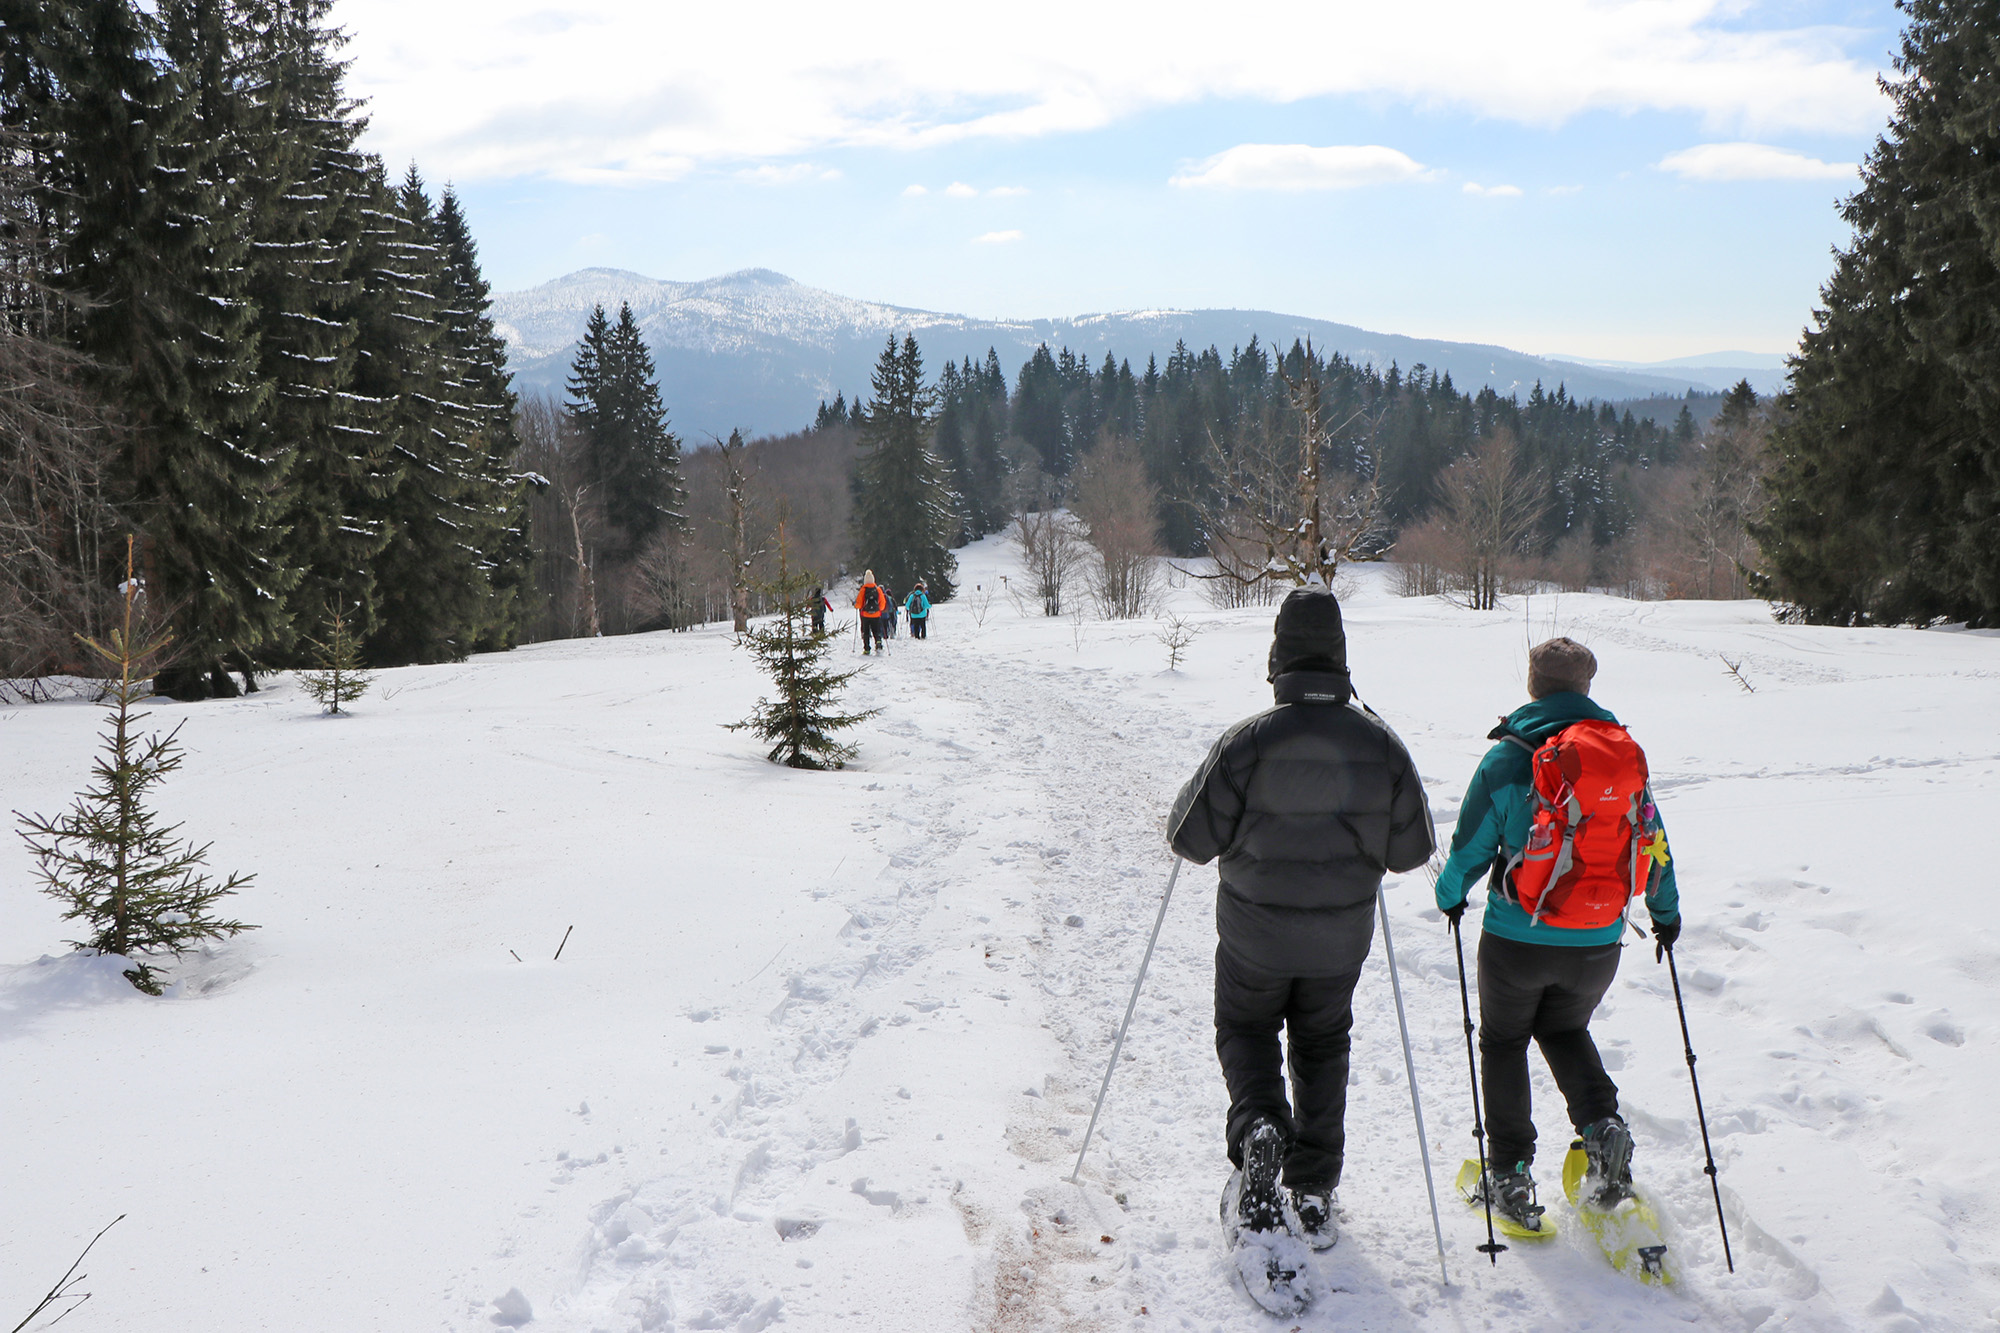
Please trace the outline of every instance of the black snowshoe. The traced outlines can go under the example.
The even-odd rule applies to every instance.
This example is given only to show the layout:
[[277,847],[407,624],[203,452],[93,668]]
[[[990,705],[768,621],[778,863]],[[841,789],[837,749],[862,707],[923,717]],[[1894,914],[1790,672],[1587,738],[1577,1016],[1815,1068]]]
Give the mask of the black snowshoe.
[[1338,1241],[1338,1231],[1334,1208],[1334,1191],[1332,1186],[1306,1186],[1294,1188],[1291,1192],[1294,1213],[1298,1220],[1300,1237],[1315,1251],[1322,1251],[1332,1248]]
[[1630,1166],[1633,1144],[1631,1134],[1622,1119],[1614,1115],[1594,1122],[1581,1131],[1581,1143],[1588,1162],[1578,1201],[1579,1205],[1604,1210],[1611,1209],[1634,1193]]
[[1269,1313],[1289,1315],[1302,1311],[1311,1299],[1306,1284],[1306,1261],[1310,1252],[1296,1235],[1279,1182],[1285,1148],[1284,1132],[1267,1120],[1256,1121],[1242,1140],[1243,1168],[1232,1175],[1221,1199],[1221,1221],[1238,1277],[1250,1298]]

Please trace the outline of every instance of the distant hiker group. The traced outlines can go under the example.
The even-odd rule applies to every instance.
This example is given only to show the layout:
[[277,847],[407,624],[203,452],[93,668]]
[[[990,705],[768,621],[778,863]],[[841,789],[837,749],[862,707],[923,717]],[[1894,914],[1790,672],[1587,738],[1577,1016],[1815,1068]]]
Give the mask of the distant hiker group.
[[[892,593],[876,581],[873,569],[866,571],[853,603],[859,614],[864,656],[877,649],[886,649],[886,641],[897,634],[898,606]],[[931,605],[925,580],[919,579],[902,604],[903,613],[907,617],[911,639],[926,639]]]
[[[1435,833],[1420,774],[1394,730],[1354,695],[1340,605],[1327,590],[1294,590],[1279,609],[1267,666],[1277,705],[1228,729],[1178,795],[1167,826],[1172,851],[1197,865],[1219,860],[1214,1000],[1215,1042],[1230,1100],[1225,1136],[1233,1173],[1222,1208],[1247,1291],[1269,1310],[1293,1312],[1309,1298],[1296,1245],[1322,1250],[1336,1242],[1334,1191],[1342,1175],[1353,993],[1372,942],[1384,874],[1410,872],[1433,858]],[[1588,697],[1597,662],[1585,646],[1557,637],[1530,651],[1527,702],[1503,719],[1466,792],[1434,899],[1456,939],[1474,882],[1485,877],[1487,907],[1476,959],[1481,1074],[1472,1091],[1481,1158],[1460,1175],[1461,1193],[1516,1239],[1554,1234],[1536,1193],[1527,1045],[1537,1043],[1563,1095],[1578,1141],[1564,1174],[1566,1191],[1609,1256],[1645,1280],[1665,1281],[1664,1244],[1648,1245],[1650,1212],[1631,1181],[1632,1138],[1587,1025],[1617,971],[1631,903],[1644,901],[1658,958],[1667,958],[1681,930],[1675,876],[1643,753],[1613,715]],[[1618,1253],[1603,1221],[1616,1215]]]

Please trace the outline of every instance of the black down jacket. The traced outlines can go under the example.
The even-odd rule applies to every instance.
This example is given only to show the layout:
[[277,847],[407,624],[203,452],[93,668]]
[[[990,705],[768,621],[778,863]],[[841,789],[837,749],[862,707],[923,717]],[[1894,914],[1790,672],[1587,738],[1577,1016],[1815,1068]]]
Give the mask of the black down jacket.
[[1420,778],[1404,745],[1388,725],[1353,701],[1345,672],[1298,671],[1280,675],[1273,684],[1278,706],[1235,725],[1217,741],[1198,772],[1179,793],[1169,820],[1169,843],[1177,854],[1200,865],[1220,857],[1217,920],[1221,945],[1254,969],[1286,976],[1328,976],[1358,970],[1372,943],[1374,902],[1386,871],[1404,872],[1425,864],[1434,849],[1434,829]]

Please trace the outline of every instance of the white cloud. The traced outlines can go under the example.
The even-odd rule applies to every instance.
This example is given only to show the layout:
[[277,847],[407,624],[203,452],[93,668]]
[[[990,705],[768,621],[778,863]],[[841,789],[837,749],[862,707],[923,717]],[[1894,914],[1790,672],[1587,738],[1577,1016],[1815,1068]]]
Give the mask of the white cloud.
[[1426,175],[1424,168],[1401,151],[1376,145],[1315,147],[1306,145],[1241,144],[1195,164],[1170,178],[1171,185],[1184,187],[1287,190],[1341,189],[1419,179]]
[[1859,169],[1854,163],[1830,163],[1790,150],[1754,143],[1706,143],[1668,155],[1657,164],[1660,169],[1693,181],[1720,182],[1755,180],[1833,180],[1853,178]]
[[735,174],[740,179],[760,184],[777,185],[794,184],[811,180],[831,181],[841,179],[841,174],[837,169],[821,168],[811,163],[802,162],[782,166],[769,164],[738,170]]
[[944,192],[948,197],[957,198],[969,198],[976,197],[979,192],[975,187],[962,182],[954,182],[945,188]]
[[1025,196],[1031,192],[1025,187],[1009,186],[989,188],[985,193],[990,197],[1016,197]]
[[1489,197],[1519,197],[1524,193],[1519,187],[1505,184],[1493,186],[1483,186],[1474,182],[1466,182],[1462,188],[1462,192],[1471,195]]
[[782,0],[759,6],[681,6],[629,0],[570,0],[556,24],[543,0],[337,0],[332,18],[352,36],[350,90],[370,100],[367,146],[397,163],[415,157],[435,180],[545,175],[569,179],[672,178],[688,168],[798,159],[850,147],[928,148],[968,139],[1018,139],[1099,128],[1152,109],[1231,99],[1280,104],[1321,96],[1363,96],[1388,103],[1548,127],[1593,110],[1694,115],[1717,136],[1869,131],[1884,118],[1872,33],[1829,26],[1782,25],[1790,6],[1746,6],[1738,0],[1407,0],[1398,5],[1323,4],[1288,12],[1283,42],[1271,42],[1268,24],[1218,24],[1197,0],[1157,0],[1137,23],[1131,3],[1080,8],[1057,0],[1027,0],[974,41],[912,0],[874,0],[866,23],[842,7]]
[[1024,231],[1016,230],[989,231],[972,239],[975,244],[1006,244],[1022,240],[1024,236]]
[[923,185],[914,183],[905,188],[901,193],[905,197],[919,197],[929,194],[928,188]]

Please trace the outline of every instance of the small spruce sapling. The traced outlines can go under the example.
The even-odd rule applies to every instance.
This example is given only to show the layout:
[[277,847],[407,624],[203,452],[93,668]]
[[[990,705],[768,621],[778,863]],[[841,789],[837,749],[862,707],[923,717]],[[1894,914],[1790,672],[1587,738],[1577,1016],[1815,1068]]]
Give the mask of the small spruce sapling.
[[310,640],[316,660],[315,667],[297,672],[300,687],[330,714],[337,715],[341,712],[341,705],[360,698],[372,684],[374,676],[362,669],[360,641],[347,625],[340,609],[336,606],[331,619],[330,631],[326,640]]
[[810,621],[811,577],[790,572],[783,525],[779,528],[779,570],[777,580],[764,586],[767,597],[778,605],[778,614],[765,624],[746,631],[740,639],[772,678],[776,697],[760,699],[750,718],[728,726],[733,730],[749,728],[760,740],[772,743],[767,759],[795,768],[817,770],[839,769],[859,751],[856,745],[838,740],[836,734],[875,716],[879,710],[850,714],[838,712],[837,694],[858,671],[837,672],[826,668],[823,659],[834,649],[834,635],[812,631]]
[[1154,637],[1168,649],[1169,659],[1168,671],[1177,671],[1186,651],[1199,631],[1199,627],[1177,615],[1170,614],[1165,617],[1162,628]]
[[158,995],[162,988],[146,956],[163,952],[178,956],[206,940],[224,938],[256,927],[212,914],[215,904],[251,882],[254,876],[232,874],[219,885],[202,871],[209,848],[175,840],[179,825],[162,828],[146,805],[148,791],[181,766],[184,757],[177,743],[179,725],[165,735],[135,736],[135,727],[147,714],[134,711],[148,666],[164,651],[172,636],[134,636],[134,603],[138,589],[130,574],[130,539],[123,622],[104,642],[84,638],[85,644],[119,671],[109,691],[109,731],[102,734],[104,748],[93,768],[96,784],[80,795],[69,812],[53,819],[16,813],[23,839],[37,859],[43,891],[68,906],[62,919],[87,922],[89,938],[70,942],[77,948],[124,958],[133,964],[123,974],[141,992]]

